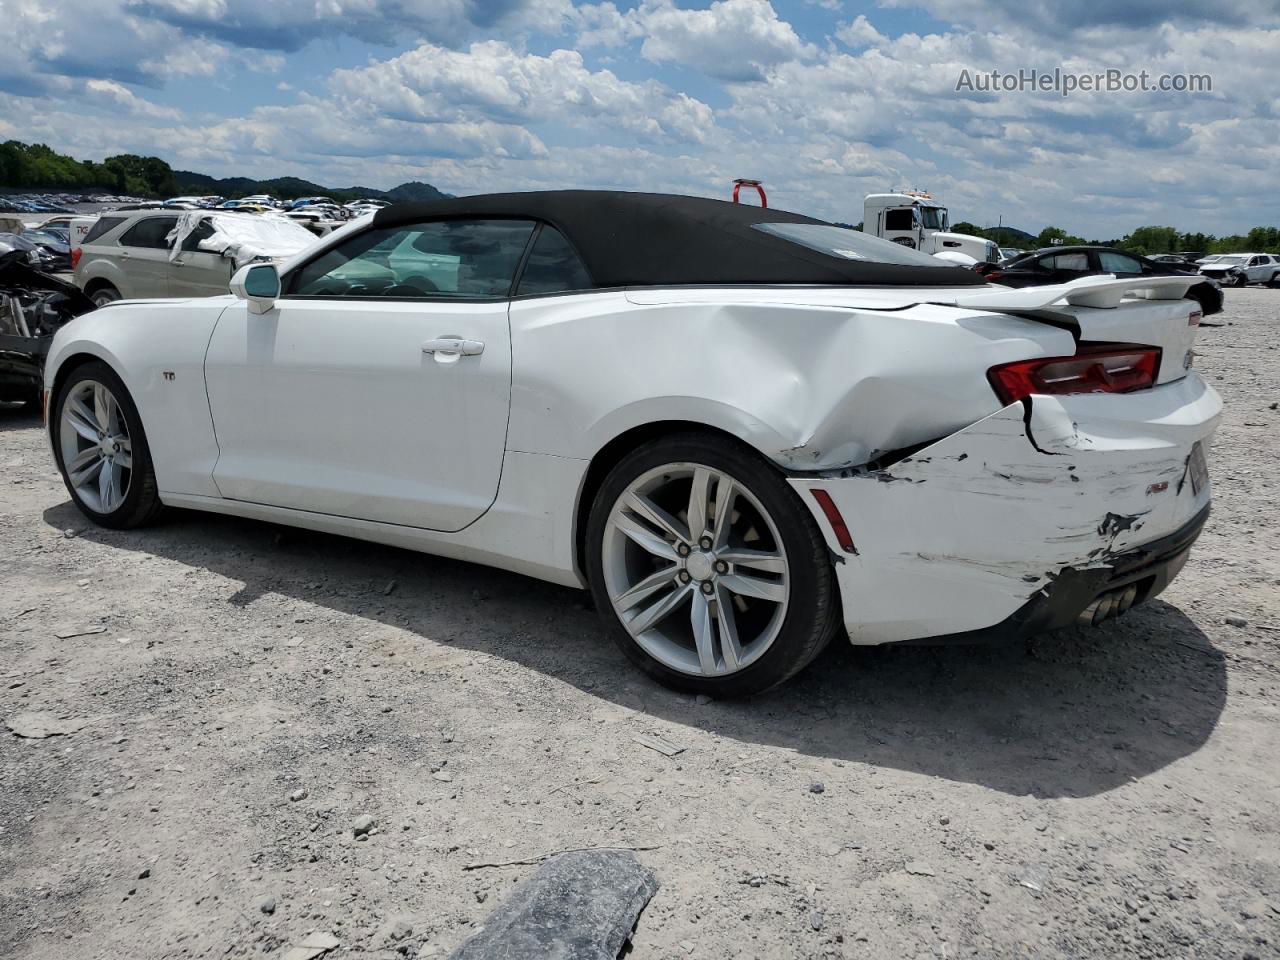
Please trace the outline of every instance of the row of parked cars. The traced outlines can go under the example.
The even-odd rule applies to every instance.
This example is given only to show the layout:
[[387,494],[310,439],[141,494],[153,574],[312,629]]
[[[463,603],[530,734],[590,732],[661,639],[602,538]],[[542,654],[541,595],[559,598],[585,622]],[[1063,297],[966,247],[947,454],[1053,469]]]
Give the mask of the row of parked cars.
[[1086,276],[1111,274],[1123,279],[1147,276],[1199,275],[1205,279],[1189,289],[1188,296],[1200,303],[1203,313],[1209,315],[1221,311],[1223,301],[1221,286],[1244,286],[1249,283],[1261,283],[1280,288],[1280,257],[1268,254],[1252,253],[1214,255],[1193,259],[1194,255],[1165,254],[1147,257],[1116,248],[1090,245],[1068,246],[1064,245],[1029,251],[1010,251],[1011,255],[994,264],[980,264],[975,268],[991,282],[1013,287],[1025,287],[1063,283]]
[[318,235],[325,235],[350,220],[373,213],[389,205],[388,201],[374,198],[362,198],[342,205],[328,196],[301,197],[288,201],[280,201],[265,193],[228,201],[220,196],[182,196],[159,202],[132,205],[130,209],[231,210],[250,213],[275,213],[300,223]]

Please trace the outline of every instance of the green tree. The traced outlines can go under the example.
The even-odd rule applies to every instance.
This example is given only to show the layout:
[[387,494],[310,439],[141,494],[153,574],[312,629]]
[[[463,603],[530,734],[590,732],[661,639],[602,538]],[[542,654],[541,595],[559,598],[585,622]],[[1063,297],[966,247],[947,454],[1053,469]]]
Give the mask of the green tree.
[[1178,248],[1179,234],[1175,228],[1162,226],[1144,226],[1136,229],[1119,242],[1124,249],[1147,255],[1175,252]]
[[1188,251],[1208,251],[1216,240],[1212,234],[1207,235],[1201,232],[1181,234],[1179,242],[1179,250]]
[[1048,226],[1042,230],[1035,240],[1038,247],[1045,247],[1055,245],[1077,245],[1085,243],[1082,238],[1069,234],[1060,228],[1053,226]]
[[987,231],[970,222],[965,221],[961,221],[951,225],[951,231],[956,233],[970,235],[989,239]]
[[1246,245],[1249,250],[1255,252],[1272,252],[1280,250],[1280,231],[1275,227],[1265,227],[1259,226],[1251,229],[1246,238]]
[[166,162],[158,158],[126,154],[106,158],[101,165],[109,171],[119,171],[123,176],[128,190],[155,195],[173,194],[177,192],[177,182],[172,169]]

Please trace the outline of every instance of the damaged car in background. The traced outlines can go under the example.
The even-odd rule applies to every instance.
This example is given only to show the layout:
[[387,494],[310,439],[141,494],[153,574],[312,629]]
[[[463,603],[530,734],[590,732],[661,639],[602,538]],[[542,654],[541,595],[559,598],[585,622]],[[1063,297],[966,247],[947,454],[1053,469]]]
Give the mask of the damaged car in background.
[[1199,276],[1091,277],[1013,290],[899,244],[784,211],[672,195],[567,191],[480,196],[390,207],[278,264],[246,264],[224,298],[110,305],[59,331],[46,366],[51,446],[73,501],[91,520],[108,527],[139,527],[168,505],[267,520],[478,562],[590,590],[611,634],[633,663],[670,687],[721,696],[749,695],[792,677],[837,634],[859,644],[1017,637],[1078,622],[1099,623],[1157,595],[1180,570],[1209,513],[1208,449],[1222,401],[1190,365],[1201,307],[1185,296]]
[[98,306],[120,299],[215,296],[227,293],[229,281],[236,268],[256,260],[270,260],[289,257],[309,247],[318,237],[302,226],[282,217],[229,212],[151,210],[103,214],[73,253],[75,282]]
[[35,405],[40,398],[44,361],[55,332],[73,318],[94,309],[93,303],[73,285],[42,272],[31,264],[28,250],[0,236],[0,401]]

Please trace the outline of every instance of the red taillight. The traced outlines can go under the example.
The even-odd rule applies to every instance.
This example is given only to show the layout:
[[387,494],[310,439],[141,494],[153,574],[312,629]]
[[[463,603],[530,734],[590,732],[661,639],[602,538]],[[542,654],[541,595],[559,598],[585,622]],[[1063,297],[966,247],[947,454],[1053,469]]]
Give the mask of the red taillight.
[[857,551],[851,535],[839,510],[828,491],[814,488],[811,492],[831,527],[842,550],[857,555]]
[[990,368],[988,378],[994,390],[1006,405],[1033,394],[1062,395],[1096,393],[1122,393],[1149,388],[1154,385],[1160,364],[1161,349],[1155,346],[1111,345],[1084,348],[1074,356],[1045,358],[1013,362]]
[[73,248],[71,252],[71,265],[73,270],[77,266],[83,252],[82,248]]
[[986,279],[991,282],[997,281],[1005,275],[997,269],[993,269],[984,273]]

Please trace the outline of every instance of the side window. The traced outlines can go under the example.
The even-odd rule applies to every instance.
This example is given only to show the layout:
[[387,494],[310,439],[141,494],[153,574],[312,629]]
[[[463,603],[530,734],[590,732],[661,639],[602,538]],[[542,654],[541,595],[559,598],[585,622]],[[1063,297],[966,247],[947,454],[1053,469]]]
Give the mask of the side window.
[[1087,253],[1064,253],[1045,258],[1050,269],[1066,271],[1089,271]]
[[1100,251],[1098,255],[1101,269],[1105,272],[1119,274],[1137,274],[1142,272],[1142,264],[1136,258],[1109,251]]
[[911,209],[894,209],[885,211],[884,220],[884,230],[889,231],[911,231],[914,226],[914,219]]
[[295,271],[288,285],[289,295],[362,298],[381,297],[408,298],[441,296],[462,299],[508,297],[517,266],[536,224],[526,220],[471,220],[455,219],[368,230],[350,238]]
[[120,238],[120,244],[124,246],[159,249],[169,249],[169,242],[166,238],[176,225],[177,216],[165,216],[140,219]]
[[82,244],[86,244],[90,243],[119,226],[127,218],[121,217],[104,217],[99,218],[97,222],[93,224],[81,242]]
[[182,252],[209,252],[199,249],[199,243],[203,240],[208,239],[213,236],[214,230],[211,218],[204,218],[197,225],[184,239],[181,246]]
[[516,293],[522,295],[553,293],[589,289],[593,287],[592,280],[581,260],[560,231],[548,225],[544,225],[534,243],[520,280]]

